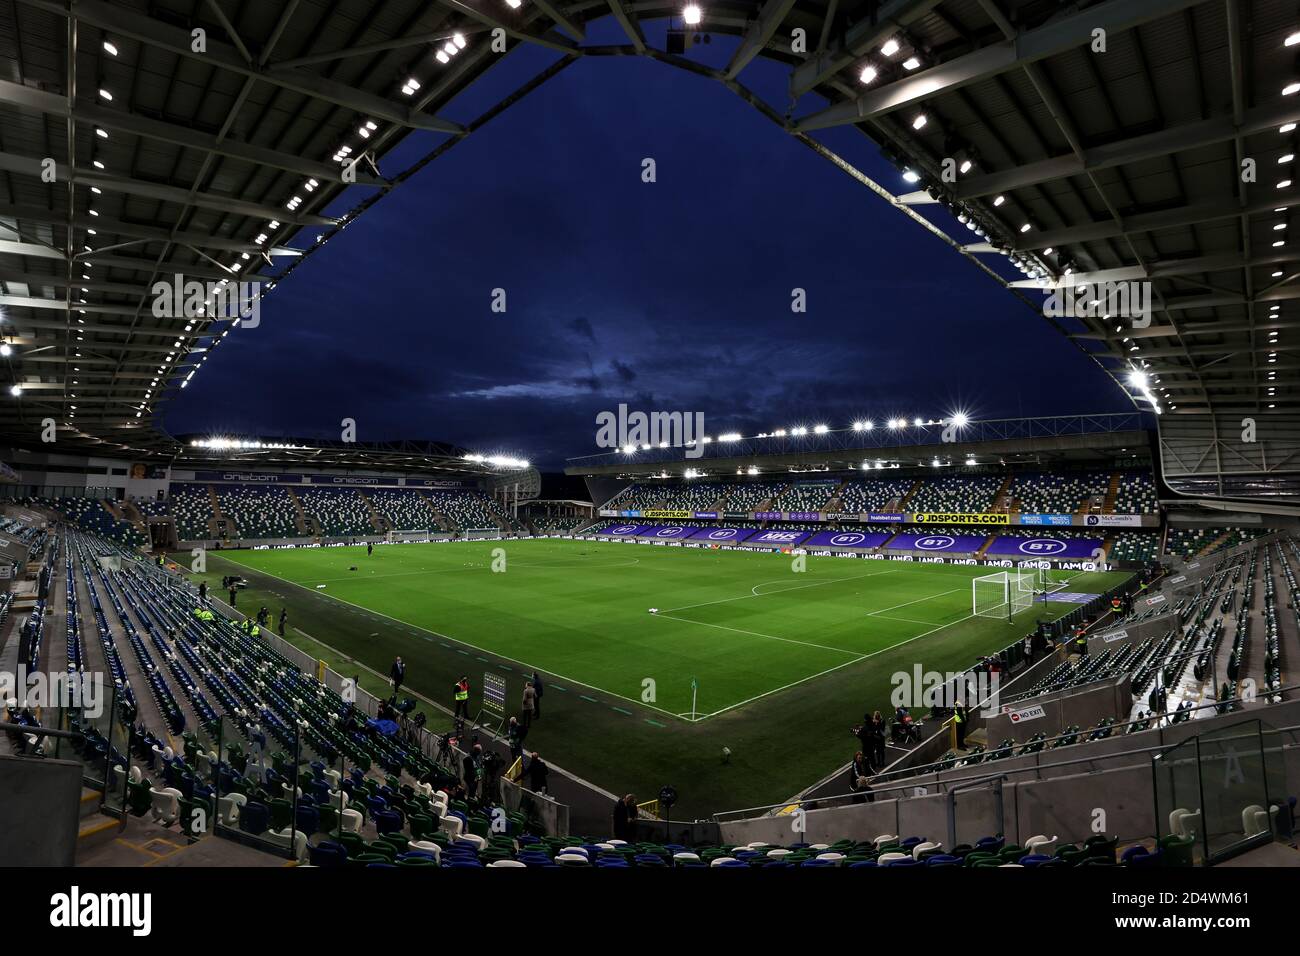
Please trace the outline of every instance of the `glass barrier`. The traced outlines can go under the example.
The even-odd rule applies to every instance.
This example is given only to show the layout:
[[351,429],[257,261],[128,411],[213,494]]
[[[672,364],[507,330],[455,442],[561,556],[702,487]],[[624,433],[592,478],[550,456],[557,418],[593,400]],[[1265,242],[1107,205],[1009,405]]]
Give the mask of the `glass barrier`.
[[1259,720],[1248,720],[1203,733],[1154,755],[1152,761],[1158,843],[1165,852],[1195,864],[1212,865],[1245,850],[1273,840],[1268,762],[1265,756],[1265,738],[1263,726]]
[[215,834],[286,858],[299,858],[305,853],[306,835],[298,826],[298,813],[301,790],[298,786],[301,742],[297,722],[280,727],[278,735],[247,719],[236,720],[225,714],[219,720],[216,752],[221,758],[210,764],[212,800],[216,809]]

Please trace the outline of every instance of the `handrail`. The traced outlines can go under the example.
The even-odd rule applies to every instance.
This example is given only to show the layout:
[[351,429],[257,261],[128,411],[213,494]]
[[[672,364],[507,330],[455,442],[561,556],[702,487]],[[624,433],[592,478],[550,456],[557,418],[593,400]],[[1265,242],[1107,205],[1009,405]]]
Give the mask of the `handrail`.
[[84,741],[86,735],[75,731],[67,731],[38,726],[0,722],[0,731],[20,733]]
[[[1167,751],[1173,744],[1165,743],[1157,745],[1097,755],[1079,757],[1052,763],[1046,767],[1038,765],[1000,770],[996,773],[950,781],[937,780],[931,781],[912,780],[906,783],[880,788],[873,787],[869,792],[872,797],[899,791],[907,791],[930,785],[963,787],[968,783],[974,784],[1012,775],[1040,772],[1045,769],[1055,769],[1089,763],[1094,763],[1099,759],[1111,759]],[[712,819],[716,822],[731,822],[721,818],[726,817],[738,820],[747,818],[733,815],[741,814],[756,816],[772,811],[809,803],[824,804],[861,798],[863,793],[858,791],[819,797],[783,801],[777,804],[717,812]],[[1268,733],[1300,733],[1300,724],[1269,728]]]
[[[1146,718],[1109,724],[1107,729],[1115,730],[1135,724],[1157,721],[1157,728],[1160,720],[1175,714],[1187,714],[1211,708],[1218,708],[1225,704],[1255,704],[1260,696],[1273,697],[1292,691],[1300,691],[1300,683],[1269,690],[1263,694],[1257,694],[1253,700],[1237,697],[1183,708],[1158,714],[1152,713]],[[883,772],[873,779],[896,776],[905,773],[916,776],[925,773],[939,772],[944,769],[961,769],[959,768],[941,768],[937,770],[927,769],[938,766],[938,761],[905,770]],[[1045,745],[1068,736],[1079,736],[1093,732],[1097,727],[1070,733],[1063,733],[1043,738],[1039,743]],[[1155,726],[1146,729],[1157,729]],[[1091,741],[1078,741],[1084,743]]]

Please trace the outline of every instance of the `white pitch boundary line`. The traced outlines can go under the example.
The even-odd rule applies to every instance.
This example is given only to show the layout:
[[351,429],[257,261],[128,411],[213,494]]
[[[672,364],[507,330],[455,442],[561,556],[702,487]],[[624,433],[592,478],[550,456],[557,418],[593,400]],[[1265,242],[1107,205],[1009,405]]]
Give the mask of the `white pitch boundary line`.
[[868,616],[875,616],[884,614],[884,612],[931,600],[938,597],[957,592],[966,590],[966,587],[958,587],[921,598],[875,611],[868,612]]
[[[472,649],[527,668],[541,670],[536,666],[505,655],[495,650],[483,648],[460,639],[356,604],[296,582],[288,580],[234,560],[226,558],[229,563],[270,576],[304,590],[319,597],[323,597],[375,617],[381,617],[407,628],[416,629],[439,638],[454,642],[463,647]],[[570,683],[653,710],[676,719],[678,715],[640,700],[627,697],[604,688],[589,684],[548,669],[547,673]]]
[[863,655],[856,659],[821,672],[789,683],[715,711],[700,715],[697,719],[702,720],[713,717],[798,685],[849,665],[856,664],[882,653],[899,648],[941,630],[974,617],[973,613],[956,621],[940,625],[906,640]]
[[723,625],[677,617],[660,612],[651,617],[664,618],[675,621],[726,630],[753,636],[835,652],[851,656],[857,655],[857,652],[829,646],[766,634],[762,633]]
[[695,717],[696,722],[720,715],[726,712],[743,706],[768,696],[829,674],[845,667],[859,663],[879,652],[873,652],[869,654],[865,654],[831,667],[746,699],[729,705],[716,711],[699,714]]
[[876,615],[881,619],[901,622],[925,626],[936,626],[936,622],[927,621],[905,618],[889,615]]
[[[384,574],[358,575],[334,578],[312,579],[314,583],[354,582],[360,580],[370,581],[401,576],[419,575],[456,572],[480,571],[489,566],[490,560],[471,567],[445,568],[429,570],[424,569],[393,572]],[[580,564],[559,565],[544,563],[516,563],[511,566],[517,567],[551,569],[569,569],[585,567]],[[594,569],[601,569],[617,567],[628,567],[639,564],[639,558],[634,558],[627,562],[596,565]],[[260,569],[252,565],[242,565],[242,561],[236,563],[255,571]]]
[[[874,576],[895,573],[902,569],[892,569],[884,571],[875,571],[849,577],[798,585],[773,592],[754,593],[752,588],[750,594],[720,600],[670,608],[658,613],[663,614],[705,606],[709,606],[783,593],[789,591],[833,584]],[[775,581],[769,581],[753,586],[756,588],[769,583],[779,583]]]

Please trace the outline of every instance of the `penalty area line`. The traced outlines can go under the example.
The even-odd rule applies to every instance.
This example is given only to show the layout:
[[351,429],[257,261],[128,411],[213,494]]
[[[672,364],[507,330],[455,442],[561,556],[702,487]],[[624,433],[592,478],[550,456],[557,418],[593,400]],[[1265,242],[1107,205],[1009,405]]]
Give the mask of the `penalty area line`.
[[839,669],[856,664],[885,652],[899,648],[951,626],[973,618],[974,613],[955,621],[935,627],[905,640],[860,656],[854,659],[765,692],[710,713],[699,718],[713,717],[748,704],[806,682],[823,676]]
[[851,651],[845,649],[771,635],[753,631],[707,622],[702,622],[675,616],[661,612],[652,616],[654,617],[720,629],[762,638],[805,646],[856,657],[857,652]]

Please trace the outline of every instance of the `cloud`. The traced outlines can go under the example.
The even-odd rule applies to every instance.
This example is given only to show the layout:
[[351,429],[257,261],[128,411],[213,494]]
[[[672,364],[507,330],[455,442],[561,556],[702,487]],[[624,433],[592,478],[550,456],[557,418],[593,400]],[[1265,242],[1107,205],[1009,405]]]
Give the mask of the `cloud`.
[[533,382],[504,384],[452,393],[447,397],[455,399],[489,400],[526,398],[541,399],[555,399],[570,398],[588,394],[592,389],[587,378],[578,378],[568,382]]
[[588,319],[584,317],[579,317],[572,320],[568,323],[568,327],[576,333],[594,343],[596,339],[593,327]]

